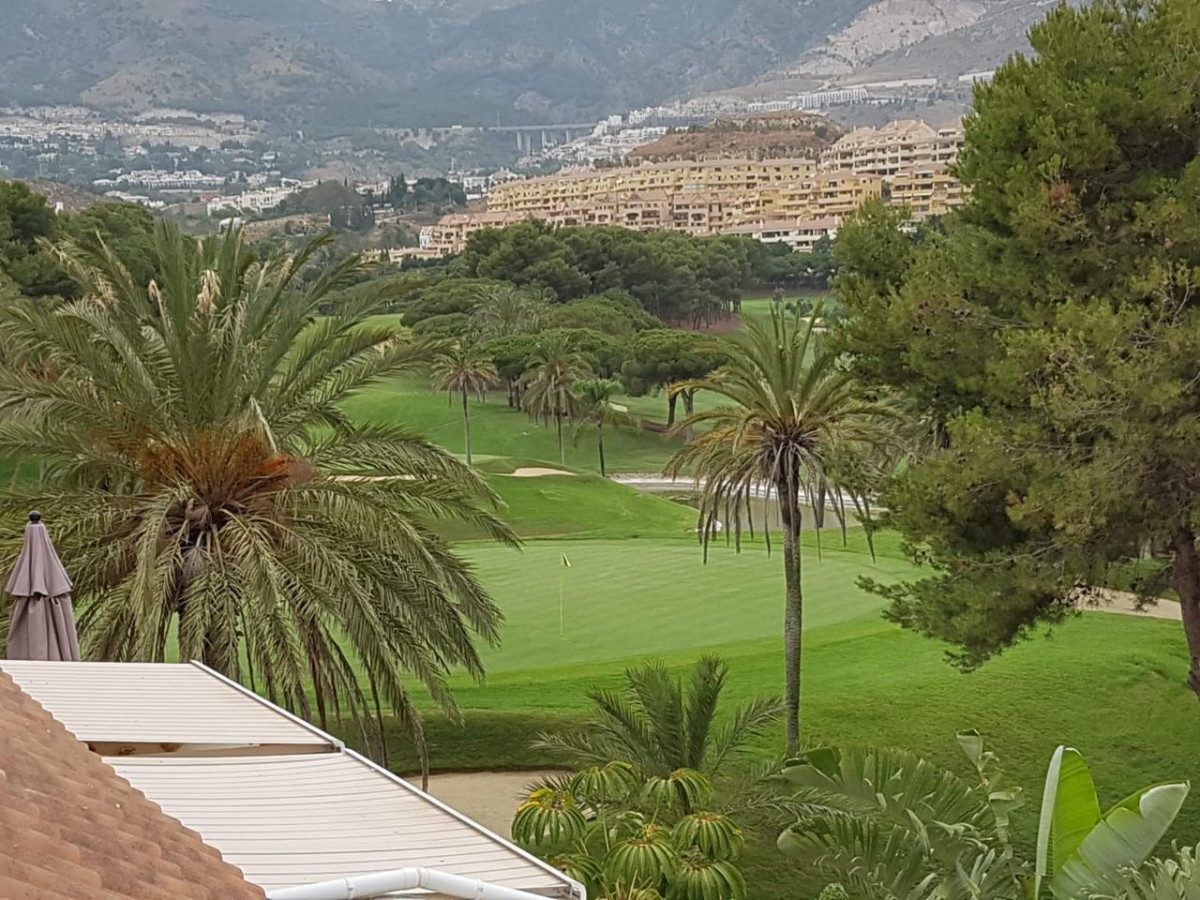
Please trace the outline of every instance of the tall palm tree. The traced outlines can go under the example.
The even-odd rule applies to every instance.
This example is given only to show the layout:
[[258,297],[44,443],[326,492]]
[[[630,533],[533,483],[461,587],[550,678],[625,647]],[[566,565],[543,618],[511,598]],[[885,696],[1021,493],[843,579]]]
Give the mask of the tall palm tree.
[[728,363],[708,378],[673,385],[672,391],[707,390],[727,401],[716,408],[694,413],[675,426],[673,434],[685,434],[698,426],[705,426],[696,437],[677,452],[666,468],[672,476],[690,472],[701,491],[701,533],[706,546],[721,519],[740,535],[743,512],[748,515],[749,499],[761,486],[775,493],[780,507],[786,585],[785,628],[787,743],[791,754],[799,750],[803,608],[800,549],[804,501],[841,493],[829,461],[856,448],[881,448],[891,443],[893,412],[886,404],[865,397],[812,328],[817,315],[806,321],[773,309],[768,324],[750,320],[744,330],[724,344]]
[[488,388],[498,381],[499,376],[490,356],[479,344],[460,339],[438,348],[431,367],[435,388],[447,391],[448,395],[460,394],[464,421],[466,465],[472,466],[472,451],[469,406],[469,398],[472,393],[482,398]]
[[13,521],[35,504],[57,523],[60,550],[72,567],[87,658],[117,660],[197,659],[308,716],[312,695],[322,724],[329,710],[348,711],[367,736],[385,701],[407,727],[426,763],[420,720],[409,683],[419,682],[446,712],[457,714],[446,676],[456,667],[483,675],[474,638],[496,641],[502,614],[468,567],[435,531],[437,519],[467,520],[509,545],[516,539],[490,511],[495,498],[481,479],[451,455],[397,425],[351,423],[340,403],[358,389],[423,360],[390,329],[367,320],[393,299],[377,291],[359,291],[328,317],[317,312],[330,293],[354,281],[362,264],[347,259],[297,287],[323,241],[260,259],[237,233],[197,242],[164,225],[153,235],[153,281],[142,285],[104,244],[62,246],[60,256],[82,287],[82,299],[50,310],[23,301],[0,308],[2,331],[41,359],[40,367],[0,365],[0,456],[47,460],[43,482],[0,497],[0,513]]
[[621,393],[622,387],[616,380],[597,378],[580,379],[576,385],[578,401],[576,439],[579,435],[579,426],[593,423],[596,427],[600,474],[606,478],[604,433],[603,429],[606,424],[622,425],[634,423],[634,419],[626,413],[613,407],[611,398]]
[[472,315],[472,324],[478,333],[487,338],[505,337],[520,334],[533,334],[542,330],[546,313],[549,308],[549,300],[543,292],[508,284],[484,288],[478,293],[476,306]]
[[642,777],[668,777],[678,769],[693,769],[710,776],[719,775],[727,763],[745,748],[747,742],[779,720],[784,706],[777,697],[761,697],[735,709],[722,725],[717,725],[717,715],[728,672],[724,661],[708,655],[695,664],[685,689],[681,680],[670,675],[660,661],[625,670],[625,688],[620,691],[593,689],[587,693],[597,713],[582,729],[539,735],[536,747],[556,752],[572,765],[588,767],[616,760],[633,765]]
[[526,410],[538,420],[553,421],[556,426],[560,465],[565,465],[564,421],[578,412],[579,402],[575,388],[577,381],[591,374],[590,366],[574,346],[568,335],[549,333],[540,340],[530,357],[526,378],[527,385],[523,398]]

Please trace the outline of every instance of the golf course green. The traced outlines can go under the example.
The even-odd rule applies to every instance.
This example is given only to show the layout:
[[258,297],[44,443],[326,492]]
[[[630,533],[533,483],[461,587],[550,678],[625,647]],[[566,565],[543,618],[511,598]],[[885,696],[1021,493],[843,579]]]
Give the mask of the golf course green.
[[[720,538],[710,546],[707,561],[695,536],[695,512],[680,503],[597,478],[593,430],[566,448],[568,473],[546,475],[544,469],[558,467],[555,434],[494,397],[471,406],[476,464],[500,498],[501,513],[525,542],[519,550],[500,547],[465,532],[450,534],[505,612],[500,645],[481,648],[488,674],[482,685],[460,675],[453,684],[464,721],[457,725],[431,710],[426,725],[434,770],[536,769],[556,761],[530,745],[538,731],[576,727],[588,713],[587,689],[619,686],[624,668],[655,657],[682,674],[702,654],[720,654],[731,669],[727,703],[782,690],[783,571],[780,553],[769,553],[760,533],[737,550]],[[901,746],[970,775],[953,737],[960,731],[978,727],[1001,760],[1009,781],[1023,787],[1029,800],[1015,818],[1016,840],[1029,847],[1036,829],[1036,812],[1047,761],[1057,744],[1079,747],[1091,765],[1105,805],[1144,785],[1168,779],[1192,778],[1200,724],[1195,698],[1186,687],[1187,651],[1178,623],[1089,610],[1053,630],[1042,629],[977,671],[964,674],[948,662],[946,647],[897,628],[882,616],[882,601],[856,585],[862,575],[884,582],[916,575],[892,534],[879,534],[873,555],[860,529],[850,529],[846,546],[836,528],[805,535],[804,738],[809,745],[831,742]],[[461,409],[412,380],[382,384],[348,404],[357,419],[400,422],[458,453],[462,450]],[[649,430],[606,429],[610,472],[658,472],[677,445]],[[796,897],[790,874],[772,846],[752,845],[743,865],[756,899]],[[1185,841],[1200,833],[1200,798],[1191,798],[1171,836]],[[398,727],[389,740],[392,766],[411,770],[416,760]],[[759,761],[771,760],[783,743],[781,729],[757,744]]]

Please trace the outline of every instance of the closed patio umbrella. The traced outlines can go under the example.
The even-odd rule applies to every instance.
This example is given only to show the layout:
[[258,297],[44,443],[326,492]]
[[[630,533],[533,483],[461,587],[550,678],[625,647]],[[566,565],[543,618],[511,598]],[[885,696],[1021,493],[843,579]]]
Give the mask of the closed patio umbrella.
[[72,585],[38,512],[33,512],[26,527],[24,543],[6,588],[7,592],[16,598],[10,613],[7,652],[7,659],[44,660],[80,660],[80,653],[70,593]]

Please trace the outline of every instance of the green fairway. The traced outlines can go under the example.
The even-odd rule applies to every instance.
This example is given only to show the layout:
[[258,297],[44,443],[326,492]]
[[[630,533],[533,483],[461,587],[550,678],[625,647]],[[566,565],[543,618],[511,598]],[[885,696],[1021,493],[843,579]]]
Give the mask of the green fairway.
[[[768,557],[761,542],[747,547],[739,555],[721,543],[712,548],[707,566],[694,540],[644,540],[630,541],[532,542],[519,553],[486,544],[462,548],[506,613],[503,647],[484,653],[489,673],[535,668],[545,669],[654,655],[699,653],[701,649],[773,637],[781,628],[783,581],[781,556]],[[910,570],[904,561],[882,557],[874,564],[860,553],[826,550],[819,564],[814,556],[806,577],[813,600],[808,612],[808,628],[819,628],[875,616],[879,601],[854,587],[855,577],[868,571],[885,582]],[[560,630],[560,595],[564,612]]]
[[[433,393],[421,379],[406,378],[387,380],[349,399],[344,405],[348,414],[360,422],[402,423],[406,427],[455,453],[463,453],[465,449],[462,413],[457,399],[449,401],[444,393]],[[552,424],[533,422],[525,413],[508,407],[503,394],[493,392],[483,404],[472,399],[471,418],[474,449],[478,454],[557,461],[559,454],[556,433]],[[661,470],[679,444],[658,434],[638,428],[606,428],[606,455],[610,472],[656,472]],[[568,424],[565,435],[567,467],[598,472],[598,458],[594,428],[584,428],[576,444]],[[665,420],[665,399],[660,399],[664,412]]]
[[[883,744],[910,748],[970,776],[953,738],[956,732],[978,727],[1001,758],[1008,777],[1025,788],[1029,802],[1016,818],[1019,842],[1028,849],[1036,829],[1036,811],[1046,764],[1055,746],[1064,742],[1082,750],[1092,765],[1104,803],[1112,803],[1148,782],[1200,776],[1194,753],[1200,730],[1195,698],[1186,687],[1187,651],[1177,623],[1092,612],[1018,646],[976,672],[965,675],[946,663],[943,647],[889,624],[880,615],[880,601],[856,588],[855,579],[865,573],[884,581],[912,573],[885,534],[879,558],[873,562],[855,533],[851,551],[837,549],[838,537],[827,532],[821,560],[807,535],[804,712],[806,741]],[[489,676],[484,686],[456,678],[455,689],[467,721],[463,729],[433,718],[430,727],[434,766],[444,769],[546,766],[554,760],[529,749],[528,739],[540,729],[576,727],[588,710],[587,689],[619,686],[623,668],[646,658],[661,658],[682,674],[701,653],[718,652],[731,666],[727,696],[734,701],[782,690],[782,560],[755,544],[738,555],[722,544],[713,548],[706,566],[693,540],[535,540],[520,552],[479,544],[462,546],[506,613],[502,646],[484,650]],[[744,865],[756,898],[795,898],[796,876],[767,842],[752,842]],[[1172,836],[1191,841],[1200,830],[1200,797],[1186,805]],[[764,760],[782,747],[782,728],[759,746]],[[392,745],[398,759],[407,759],[399,736]]]
[[[685,538],[692,535],[697,522],[695,513],[682,505],[651,494],[638,492],[593,475],[569,475],[530,478],[503,474],[488,474],[488,482],[504,503],[499,515],[524,539],[549,536],[569,538]],[[509,558],[518,569],[522,566],[521,555],[508,557],[502,548],[485,545],[465,551],[469,555],[480,554],[490,562],[492,550],[498,551],[496,559]],[[443,530],[449,537],[464,540],[479,538],[480,534],[451,527]],[[528,552],[537,556],[546,544],[532,544]],[[501,468],[512,471],[512,461],[505,460]]]

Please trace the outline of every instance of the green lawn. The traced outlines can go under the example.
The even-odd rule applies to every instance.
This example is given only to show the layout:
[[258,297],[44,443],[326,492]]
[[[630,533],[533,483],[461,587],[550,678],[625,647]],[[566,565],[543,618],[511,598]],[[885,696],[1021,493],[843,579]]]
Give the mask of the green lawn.
[[[619,686],[623,668],[652,656],[683,673],[702,652],[720,653],[731,666],[730,701],[782,688],[782,559],[754,540],[739,554],[722,542],[712,545],[706,565],[695,537],[691,510],[584,474],[516,479],[513,468],[558,458],[555,435],[495,398],[472,407],[477,462],[504,503],[501,513],[526,542],[520,551],[474,541],[472,533],[451,533],[507,616],[500,646],[482,649],[489,676],[482,686],[460,676],[453,683],[467,724],[461,728],[432,713],[427,724],[434,768],[443,770],[539,767],[555,762],[528,746],[540,730],[578,727],[588,712],[587,689]],[[843,550],[837,530],[827,530],[819,560],[815,534],[806,534],[804,717],[806,741],[885,744],[907,747],[969,775],[953,738],[963,728],[981,729],[1012,781],[1025,787],[1029,802],[1016,818],[1016,839],[1030,849],[1045,766],[1055,746],[1067,742],[1087,755],[1106,805],[1149,783],[1169,779],[1200,779],[1194,748],[1200,743],[1200,709],[1186,685],[1187,651],[1178,623],[1089,612],[1051,631],[1042,631],[977,671],[965,675],[947,663],[945,648],[884,621],[880,601],[855,586],[864,573],[883,581],[914,576],[893,535],[881,535],[876,559],[868,553],[861,532],[851,531],[851,546]],[[455,452],[463,451],[460,410],[411,379],[376,386],[346,406],[362,420],[399,421]],[[769,839],[752,840],[743,864],[755,900],[792,900],[812,894],[814,886],[776,854]],[[612,471],[658,472],[674,450],[672,443],[653,433],[612,429],[607,443]],[[1171,837],[1192,844],[1200,837],[1200,795],[1189,800]],[[585,473],[597,468],[591,433],[568,449],[567,467]],[[619,398],[637,416],[664,421],[665,397]],[[414,758],[397,728],[390,741],[394,767],[412,770]],[[769,297],[744,301],[746,317],[768,317]],[[766,759],[782,747],[782,728],[756,749]]]
[[[502,500],[501,515],[523,539],[551,536],[565,538],[678,538],[692,536],[696,524],[696,514],[680,504],[646,493],[636,492],[595,475],[581,474],[530,478],[492,473],[486,479]],[[467,549],[468,554],[481,553],[485,559],[505,560],[520,569],[524,556],[487,545]],[[461,530],[450,530],[447,535],[453,539],[470,540],[481,536]],[[550,545],[542,542],[530,545],[526,553],[537,554]],[[498,468],[511,471],[515,468],[511,460],[498,461]],[[493,461],[484,460],[481,469],[493,465]],[[532,460],[531,465],[546,465]]]
[[[358,421],[399,423],[456,453],[465,452],[461,405],[448,401],[445,393],[432,393],[422,379],[400,378],[378,383],[343,404],[347,412]],[[472,401],[471,411],[473,450],[478,454],[557,461],[558,457],[557,437],[553,426],[534,422],[523,412],[509,408],[502,393],[492,393],[484,403]],[[661,470],[679,444],[659,434],[631,428],[608,428],[606,432],[606,453],[609,470],[616,472],[656,472]],[[590,471],[599,470],[594,428],[585,428],[576,444],[568,425],[565,438],[567,467]]]

